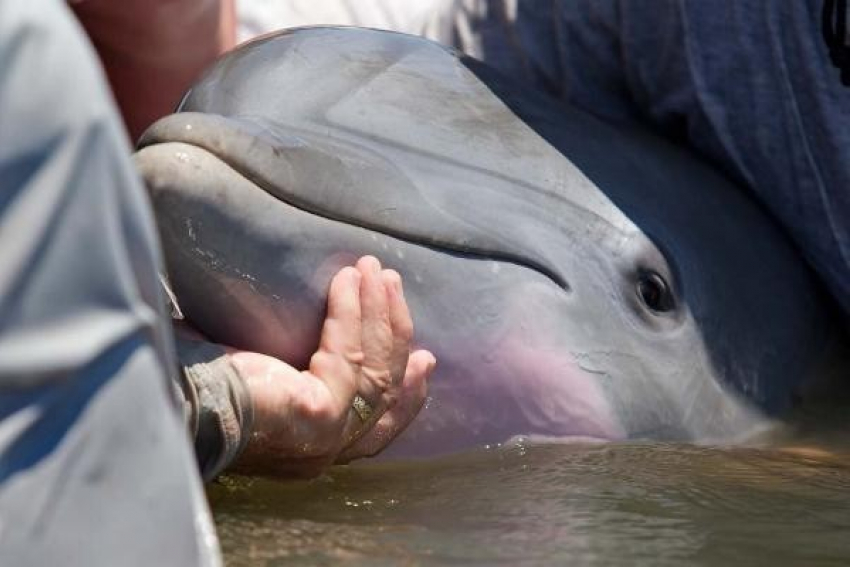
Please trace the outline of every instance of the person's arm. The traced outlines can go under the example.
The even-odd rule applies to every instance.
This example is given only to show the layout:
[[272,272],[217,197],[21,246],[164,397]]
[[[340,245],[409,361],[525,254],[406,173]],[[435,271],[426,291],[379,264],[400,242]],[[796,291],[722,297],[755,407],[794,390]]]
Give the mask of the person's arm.
[[107,73],[112,88],[132,140],[136,140],[153,121],[173,111],[183,94],[211,62],[235,44],[235,18],[233,0],[72,0],[72,7],[96,48]]
[[176,325],[178,358],[182,369],[182,396],[202,475],[209,480],[228,468],[250,474],[281,477],[307,477],[317,475],[336,462],[346,462],[380,452],[414,419],[426,397],[426,381],[436,362],[428,351],[409,352],[414,328],[404,297],[400,277],[393,270],[384,270],[374,257],[364,257],[353,267],[342,269],[331,282],[328,298],[328,310],[320,342],[307,370],[300,371],[273,357],[212,344],[186,326]]

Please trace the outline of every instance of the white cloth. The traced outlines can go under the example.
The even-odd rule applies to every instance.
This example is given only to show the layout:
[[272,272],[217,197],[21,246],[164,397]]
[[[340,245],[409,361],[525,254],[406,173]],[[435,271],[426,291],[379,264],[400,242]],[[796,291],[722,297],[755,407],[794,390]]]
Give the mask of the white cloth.
[[278,29],[311,25],[345,25],[393,30],[413,34],[438,37],[451,27],[440,18],[443,14],[447,15],[454,0],[334,0],[330,1],[316,0],[237,0],[238,35],[240,42]]

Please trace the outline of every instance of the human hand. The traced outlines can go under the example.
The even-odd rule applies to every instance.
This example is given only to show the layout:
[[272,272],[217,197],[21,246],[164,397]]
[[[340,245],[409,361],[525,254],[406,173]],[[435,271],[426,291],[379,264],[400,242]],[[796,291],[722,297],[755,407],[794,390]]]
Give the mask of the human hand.
[[[355,267],[344,268],[332,280],[329,292],[327,314],[317,352],[312,356],[308,370],[300,371],[275,358],[257,353],[230,350],[231,363],[246,382],[254,405],[254,428],[247,446],[233,468],[239,472],[282,477],[307,477],[319,475],[329,465],[376,454],[389,444],[414,419],[426,396],[426,380],[434,368],[435,360],[430,352],[422,350],[410,353],[413,325],[403,294],[401,279],[395,271],[383,269],[376,258],[367,256],[359,260]],[[361,396],[373,410],[365,422],[352,407],[355,395]]]

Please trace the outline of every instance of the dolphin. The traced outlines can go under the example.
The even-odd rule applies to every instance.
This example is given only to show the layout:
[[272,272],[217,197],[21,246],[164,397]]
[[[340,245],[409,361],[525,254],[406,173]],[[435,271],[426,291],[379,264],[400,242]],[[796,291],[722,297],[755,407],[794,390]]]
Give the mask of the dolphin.
[[431,41],[395,33],[361,29],[320,27],[289,30],[253,41],[224,56],[187,92],[176,113],[155,123],[141,139],[135,160],[152,195],[171,284],[186,318],[215,341],[270,354],[303,366],[317,345],[328,283],[335,272],[363,254],[373,254],[402,274],[419,342],[434,352],[439,362],[425,408],[389,451],[397,456],[431,455],[502,442],[517,435],[551,439],[644,439],[731,444],[764,430],[801,403],[839,341],[831,305],[790,240],[746,192],[692,154],[635,125],[612,124],[518,84],[477,61]]

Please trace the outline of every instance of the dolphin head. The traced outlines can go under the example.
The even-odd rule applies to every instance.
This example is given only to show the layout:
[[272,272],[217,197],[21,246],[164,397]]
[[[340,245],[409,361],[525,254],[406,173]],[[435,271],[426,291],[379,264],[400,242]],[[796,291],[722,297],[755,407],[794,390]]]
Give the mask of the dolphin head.
[[317,342],[327,284],[337,269],[363,254],[373,254],[402,274],[420,342],[436,353],[439,362],[427,405],[393,450],[398,454],[427,454],[498,442],[514,435],[609,439],[642,438],[722,442],[743,438],[790,409],[807,386],[834,338],[829,310],[801,257],[766,213],[730,181],[688,153],[636,127],[611,124],[527,90],[481,64],[428,41],[399,34],[358,29],[312,28],[285,32],[247,44],[224,57],[188,92],[177,113],[158,122],[144,136],[135,159],[152,193],[172,286],[187,318],[215,340],[305,365]]

